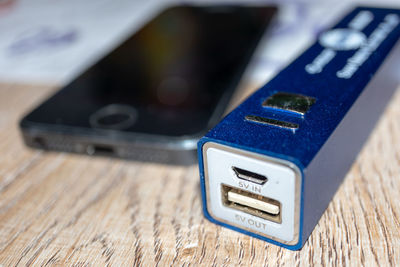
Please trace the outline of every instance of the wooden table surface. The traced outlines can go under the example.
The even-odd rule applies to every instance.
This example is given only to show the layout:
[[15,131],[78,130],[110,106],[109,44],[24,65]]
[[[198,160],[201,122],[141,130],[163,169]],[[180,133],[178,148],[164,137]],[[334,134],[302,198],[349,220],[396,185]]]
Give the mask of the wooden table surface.
[[262,265],[307,266],[312,263],[319,265],[333,265],[400,266],[400,91],[396,94],[317,226],[301,251],[293,252],[215,225],[204,219],[202,213],[198,171],[197,166],[181,167],[53,152],[43,152],[29,149],[22,143],[17,123],[21,116],[56,89],[48,86],[3,85],[0,89],[0,266],[26,265],[119,266],[123,265],[166,266],[212,265],[217,266],[229,265],[255,266]]

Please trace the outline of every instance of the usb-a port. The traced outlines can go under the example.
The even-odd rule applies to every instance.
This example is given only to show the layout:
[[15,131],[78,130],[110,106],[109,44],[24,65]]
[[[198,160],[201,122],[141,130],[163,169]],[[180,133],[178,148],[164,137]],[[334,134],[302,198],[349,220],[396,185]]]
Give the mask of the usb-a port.
[[281,223],[281,205],[278,201],[256,194],[236,188],[221,184],[222,194],[222,201],[225,206],[268,220],[278,223]]

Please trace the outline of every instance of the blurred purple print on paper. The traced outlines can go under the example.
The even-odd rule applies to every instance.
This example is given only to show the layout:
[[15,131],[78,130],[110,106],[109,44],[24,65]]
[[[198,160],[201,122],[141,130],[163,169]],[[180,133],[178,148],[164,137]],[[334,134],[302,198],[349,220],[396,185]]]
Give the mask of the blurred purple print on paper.
[[289,5],[292,9],[292,18],[283,20],[282,18],[277,20],[275,24],[272,29],[272,34],[276,36],[283,35],[289,35],[295,33],[298,29],[302,27],[302,24],[307,17],[307,7],[305,3],[299,3],[295,1],[294,2],[288,1],[283,2],[291,4]]
[[57,49],[67,47],[77,41],[78,37],[78,31],[74,29],[62,30],[56,29],[46,26],[45,26],[23,34],[18,38],[10,45],[8,49],[9,53],[16,56],[19,55],[25,55],[29,53],[33,53],[42,51],[51,51],[51,49]]

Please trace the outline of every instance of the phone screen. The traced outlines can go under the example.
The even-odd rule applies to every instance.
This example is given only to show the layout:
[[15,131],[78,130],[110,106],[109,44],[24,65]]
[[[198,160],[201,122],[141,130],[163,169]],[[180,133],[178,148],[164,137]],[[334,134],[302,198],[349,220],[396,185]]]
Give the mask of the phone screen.
[[171,136],[196,135],[210,127],[210,120],[220,106],[222,99],[233,92],[258,42],[262,36],[275,10],[269,7],[223,6],[206,7],[196,6],[180,6],[167,9],[126,40],[118,47],[87,70],[28,116],[27,120],[42,124],[67,127],[116,129],[122,131]]

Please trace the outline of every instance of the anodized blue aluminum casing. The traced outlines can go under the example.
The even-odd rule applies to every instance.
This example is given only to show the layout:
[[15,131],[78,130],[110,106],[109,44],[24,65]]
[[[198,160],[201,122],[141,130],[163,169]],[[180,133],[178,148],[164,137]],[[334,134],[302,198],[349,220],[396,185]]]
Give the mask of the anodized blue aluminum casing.
[[[400,48],[396,47],[400,34],[400,10],[376,8],[358,7],[345,16],[337,25],[321,34],[319,40],[289,65],[268,83],[252,95],[229,114],[200,140],[198,144],[199,163],[204,214],[210,221],[235,230],[293,250],[300,249],[308,238],[352,164],[398,84],[396,73],[400,66]],[[287,245],[217,220],[211,217],[207,209],[205,176],[202,151],[203,145],[212,142],[292,162],[300,169],[301,175],[300,219],[299,239],[296,245]],[[316,101],[304,115],[263,106],[264,101],[277,92],[293,93],[313,97]],[[298,129],[289,129],[277,126],[253,122],[245,119],[247,114],[297,124]]]

